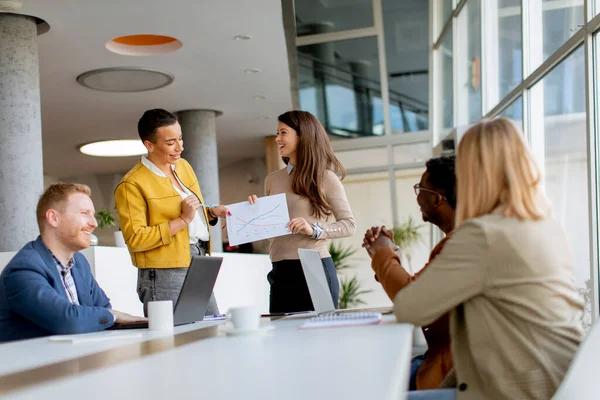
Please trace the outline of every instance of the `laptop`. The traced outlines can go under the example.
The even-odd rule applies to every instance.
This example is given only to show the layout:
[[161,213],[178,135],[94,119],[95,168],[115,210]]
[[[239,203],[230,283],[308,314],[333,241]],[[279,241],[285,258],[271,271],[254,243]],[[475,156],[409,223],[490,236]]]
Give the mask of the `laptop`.
[[317,315],[337,313],[358,312],[379,312],[386,314],[393,312],[393,307],[352,309],[336,309],[334,304],[325,273],[319,252],[317,250],[303,249],[298,249],[298,253],[314,308]]
[[[174,325],[177,326],[192,323],[203,320],[218,276],[223,259],[222,257],[193,256],[189,267],[178,299],[174,309]],[[148,322],[132,322],[130,323],[116,323],[106,330],[135,329],[141,329],[148,328]]]

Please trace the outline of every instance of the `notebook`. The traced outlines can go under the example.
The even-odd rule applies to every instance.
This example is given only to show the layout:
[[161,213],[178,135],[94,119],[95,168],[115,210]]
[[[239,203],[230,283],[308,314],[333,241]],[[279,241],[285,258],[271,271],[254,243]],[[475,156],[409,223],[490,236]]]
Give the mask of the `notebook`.
[[382,319],[382,313],[362,312],[358,312],[356,313],[330,314],[313,317],[300,326],[300,329],[313,329],[337,327],[358,326],[379,324]]
[[[178,299],[174,309],[174,325],[177,326],[204,320],[205,312],[208,306],[209,302],[223,259],[223,257],[194,256],[191,262],[188,270]],[[135,322],[131,323],[116,323],[107,330],[135,329],[141,329],[148,328],[148,322]]]

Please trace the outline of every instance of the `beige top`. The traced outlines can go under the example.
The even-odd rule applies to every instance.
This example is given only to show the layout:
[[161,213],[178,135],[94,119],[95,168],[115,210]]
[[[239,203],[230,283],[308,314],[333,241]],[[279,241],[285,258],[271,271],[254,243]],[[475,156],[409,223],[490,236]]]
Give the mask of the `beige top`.
[[451,347],[456,374],[458,400],[503,399],[549,399],[558,388],[583,337],[580,321],[583,303],[573,284],[573,265],[566,238],[559,224],[555,220],[523,221],[497,214],[490,214],[463,223],[422,275],[399,292],[394,299],[397,322],[407,322],[422,326],[429,324],[450,310]]
[[290,219],[302,217],[310,224],[317,222],[323,228],[323,232],[318,240],[302,234],[294,234],[277,237],[270,239],[270,257],[273,262],[285,260],[299,259],[297,250],[301,248],[318,250],[322,258],[329,257],[328,246],[328,239],[348,237],[354,234],[356,226],[342,183],[336,174],[327,169],[323,183],[323,190],[326,199],[331,207],[332,215],[325,219],[317,219],[315,215],[311,215],[312,207],[309,200],[292,192],[292,178],[295,170],[288,174],[287,167],[267,175],[265,182],[265,191],[266,195],[285,193]]

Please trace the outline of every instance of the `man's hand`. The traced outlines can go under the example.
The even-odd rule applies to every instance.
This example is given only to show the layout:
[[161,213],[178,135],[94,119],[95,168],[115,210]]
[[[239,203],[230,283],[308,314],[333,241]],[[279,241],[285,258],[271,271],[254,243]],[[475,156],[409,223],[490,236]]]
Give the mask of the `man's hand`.
[[257,195],[253,194],[253,195],[248,196],[248,200],[250,204],[254,204],[257,200],[258,199]]
[[[379,243],[378,247],[382,247],[382,242],[389,245],[385,247],[397,248],[393,240],[393,233],[384,226],[379,227],[373,227],[367,230],[364,237],[362,246],[366,249],[370,257],[375,253],[376,249],[372,248],[380,237],[387,238],[389,242],[385,242],[383,238]],[[388,244],[391,242],[391,245]]]
[[191,195],[183,199],[181,204],[182,210],[181,216],[188,225],[194,218],[196,214],[196,211],[199,207],[200,203],[198,199],[195,195]]
[[121,323],[126,322],[135,322],[148,321],[148,318],[139,316],[135,316],[122,312],[114,310],[111,309],[110,311],[116,318],[115,322]]

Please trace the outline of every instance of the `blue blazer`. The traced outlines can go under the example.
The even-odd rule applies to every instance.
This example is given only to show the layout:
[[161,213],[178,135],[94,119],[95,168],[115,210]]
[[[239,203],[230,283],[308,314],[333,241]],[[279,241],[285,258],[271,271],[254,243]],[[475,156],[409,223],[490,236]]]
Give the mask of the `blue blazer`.
[[80,305],[74,305],[69,301],[54,260],[50,252],[39,236],[35,241],[27,243],[8,264],[0,276],[0,342],[25,339],[58,334],[70,334],[100,331],[113,325],[113,315],[108,309],[112,307],[109,300],[92,275],[89,264],[82,254],[75,253],[74,258],[75,262],[71,270],[76,287]]

